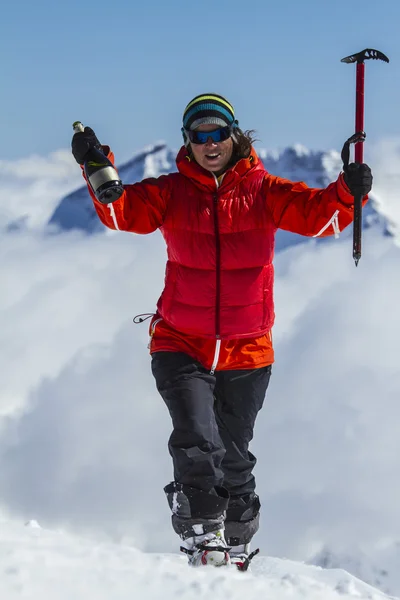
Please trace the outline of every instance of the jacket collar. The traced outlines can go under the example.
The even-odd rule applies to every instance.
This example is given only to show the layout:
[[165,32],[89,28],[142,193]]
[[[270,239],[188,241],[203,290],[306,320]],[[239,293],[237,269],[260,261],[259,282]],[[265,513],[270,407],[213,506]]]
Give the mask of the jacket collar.
[[265,170],[253,147],[248,158],[241,159],[232,167],[225,172],[219,187],[217,184],[216,177],[210,172],[203,168],[190,156],[187,148],[183,145],[178,154],[176,160],[177,167],[179,172],[193,181],[195,185],[203,190],[215,192],[217,188],[226,191],[234,187],[251,172],[258,170]]

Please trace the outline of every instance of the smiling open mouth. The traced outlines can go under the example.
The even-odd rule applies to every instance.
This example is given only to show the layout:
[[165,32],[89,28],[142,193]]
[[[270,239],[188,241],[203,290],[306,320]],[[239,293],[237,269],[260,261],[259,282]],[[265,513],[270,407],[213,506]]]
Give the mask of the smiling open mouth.
[[220,153],[212,153],[214,154],[209,154],[205,155],[208,160],[214,160],[220,157]]

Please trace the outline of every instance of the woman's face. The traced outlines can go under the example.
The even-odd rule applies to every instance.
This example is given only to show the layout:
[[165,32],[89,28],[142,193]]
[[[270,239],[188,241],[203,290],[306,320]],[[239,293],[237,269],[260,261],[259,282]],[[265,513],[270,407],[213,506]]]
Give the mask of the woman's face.
[[[189,142],[195,159],[198,164],[207,170],[215,174],[221,174],[226,168],[231,159],[233,151],[233,141],[231,137],[226,140],[219,142],[214,142],[210,136],[205,144],[196,144]],[[202,124],[195,130],[204,132],[218,130],[218,126],[214,124]]]

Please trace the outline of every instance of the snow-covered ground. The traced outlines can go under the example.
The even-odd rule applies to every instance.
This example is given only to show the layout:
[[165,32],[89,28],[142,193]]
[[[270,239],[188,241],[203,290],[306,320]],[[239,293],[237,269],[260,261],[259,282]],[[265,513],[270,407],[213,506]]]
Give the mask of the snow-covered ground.
[[[147,324],[132,325],[133,315],[153,311],[163,284],[165,251],[160,235],[140,236],[117,232],[48,229],[46,224],[64,196],[81,185],[81,174],[67,150],[53,155],[0,164],[0,504],[4,516],[0,526],[0,598],[122,598],[145,593],[150,598],[195,597],[228,589],[231,598],[264,594],[316,597],[334,595],[374,598],[380,595],[341,572],[322,570],[272,556],[342,568],[387,593],[400,596],[400,438],[398,434],[400,383],[398,344],[400,337],[400,251],[396,237],[389,237],[377,222],[364,233],[362,259],[355,270],[349,238],[318,243],[312,240],[286,248],[276,255],[276,362],[265,406],[258,420],[252,449],[258,458],[256,474],[262,505],[262,523],[255,542],[262,550],[251,575],[193,572],[183,567],[162,488],[173,476],[166,443],[171,429],[168,413],[159,396],[150,372]],[[369,151],[375,190],[382,216],[400,225],[397,196],[400,140],[387,140]],[[287,151],[283,157],[304,169],[308,154],[302,148],[298,155]],[[44,529],[26,528],[20,523],[36,518]],[[152,157],[147,169],[166,165]],[[312,156],[309,172],[319,176]]]
[[277,558],[259,558],[254,560],[251,573],[238,573],[235,567],[220,568],[206,567],[195,569],[187,567],[185,557],[172,554],[147,554],[125,545],[88,540],[60,532],[42,530],[35,522],[25,526],[0,521],[0,597],[5,600],[23,599],[30,600],[135,600],[141,598],[148,600],[174,600],[178,598],[189,600],[212,597],[234,600],[257,600],[268,598],[279,600],[384,600],[387,596],[340,569],[329,570]]

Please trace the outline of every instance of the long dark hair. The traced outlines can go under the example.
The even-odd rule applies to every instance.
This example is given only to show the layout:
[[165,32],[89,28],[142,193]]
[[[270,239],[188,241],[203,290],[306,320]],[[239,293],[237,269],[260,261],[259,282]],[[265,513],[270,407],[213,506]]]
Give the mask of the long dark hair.
[[247,130],[243,132],[238,126],[234,131],[233,143],[233,147],[232,164],[243,158],[247,158],[250,154],[252,145],[256,140],[255,135],[255,130]]

